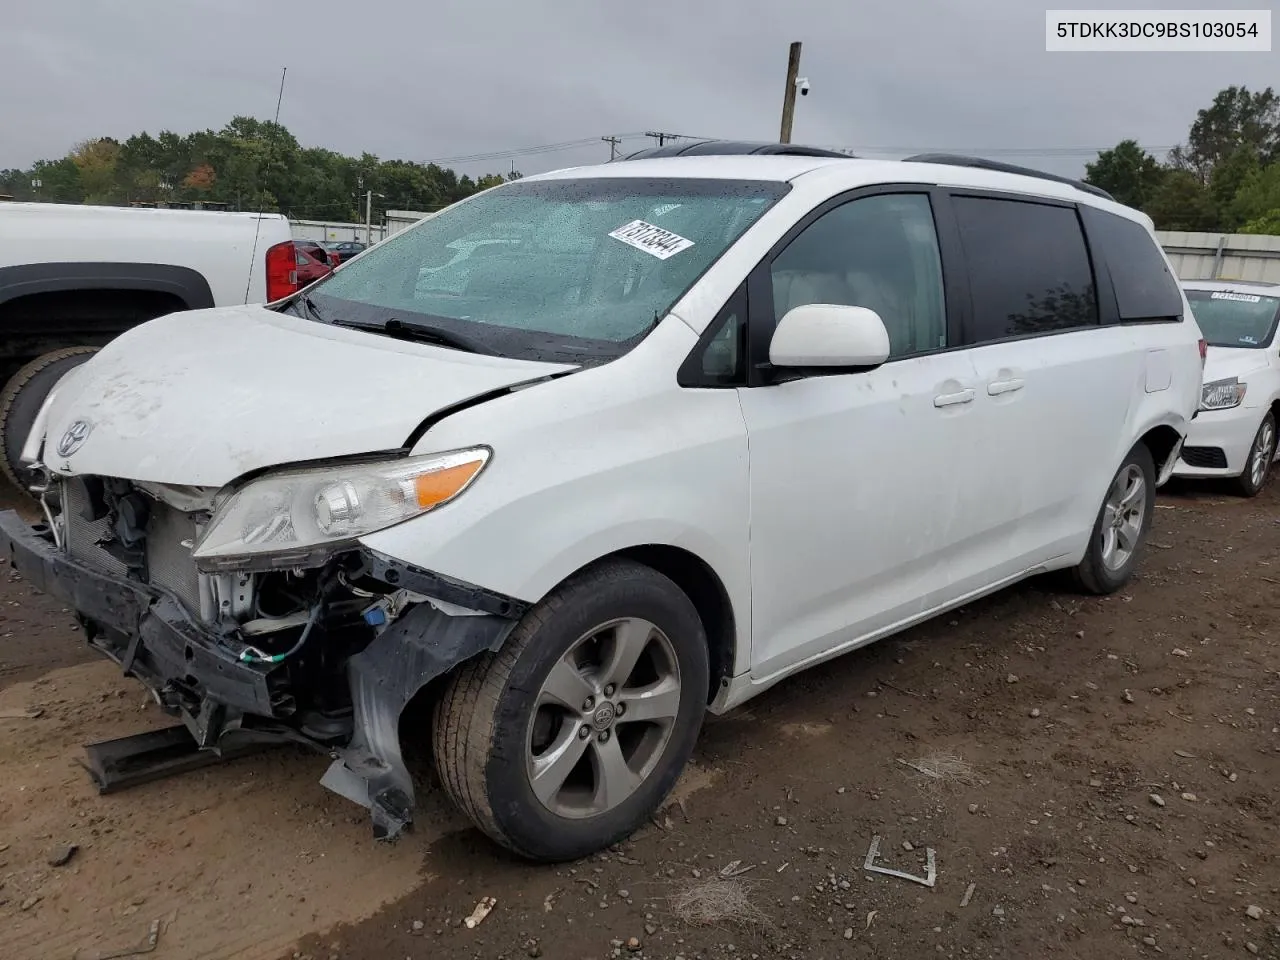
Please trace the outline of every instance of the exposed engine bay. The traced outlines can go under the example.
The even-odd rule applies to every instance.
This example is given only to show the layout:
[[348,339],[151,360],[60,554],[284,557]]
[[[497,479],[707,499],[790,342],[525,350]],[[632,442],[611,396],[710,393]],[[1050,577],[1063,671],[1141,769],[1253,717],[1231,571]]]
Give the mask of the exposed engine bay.
[[48,541],[59,561],[44,559],[47,586],[71,594],[90,643],[149,686],[160,706],[183,721],[199,748],[212,751],[246,739],[299,742],[335,757],[323,784],[373,811],[375,835],[391,839],[412,822],[412,783],[400,757],[398,715],[423,686],[461,661],[500,644],[523,609],[514,601],[413,568],[353,544],[310,568],[207,572],[199,569],[191,553],[216,510],[216,490],[140,483],[119,478],[51,477],[35,486],[48,524],[28,535]]

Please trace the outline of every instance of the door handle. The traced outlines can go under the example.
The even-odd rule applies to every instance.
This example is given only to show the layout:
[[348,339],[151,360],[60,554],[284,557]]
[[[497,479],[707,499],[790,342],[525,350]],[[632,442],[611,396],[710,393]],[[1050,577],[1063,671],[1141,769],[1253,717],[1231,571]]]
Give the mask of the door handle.
[[993,381],[988,384],[987,393],[992,396],[995,396],[1016,391],[1022,389],[1025,382],[1021,379],[1009,379],[1000,381]]
[[934,407],[941,407],[972,402],[975,396],[975,391],[970,388],[956,393],[939,395],[934,398]]

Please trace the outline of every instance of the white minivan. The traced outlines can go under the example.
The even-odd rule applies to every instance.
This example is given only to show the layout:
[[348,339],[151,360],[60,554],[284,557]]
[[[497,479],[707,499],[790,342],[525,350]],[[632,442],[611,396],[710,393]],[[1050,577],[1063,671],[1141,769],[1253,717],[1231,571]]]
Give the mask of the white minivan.
[[[371,808],[376,836],[393,838],[413,820],[414,793],[400,737],[430,737],[443,788],[488,836],[529,859],[576,859],[625,838],[660,805],[691,755],[705,711],[724,712],[790,675],[1034,574],[1066,569],[1090,592],[1114,592],[1130,579],[1153,514],[1155,490],[1170,475],[1199,400],[1205,344],[1146,217],[1081,184],[972,160],[869,161],[829,155],[751,155],[730,145],[702,156],[637,159],[528,177],[479,194],[395,236],[286,301],[162,317],[121,336],[55,386],[25,446],[48,519],[36,529],[0,513],[0,547],[31,581],[70,600],[93,645],[143,681],[206,749],[248,736],[303,741],[335,757],[322,782]],[[407,704],[425,698],[433,705],[433,730],[399,724]]]

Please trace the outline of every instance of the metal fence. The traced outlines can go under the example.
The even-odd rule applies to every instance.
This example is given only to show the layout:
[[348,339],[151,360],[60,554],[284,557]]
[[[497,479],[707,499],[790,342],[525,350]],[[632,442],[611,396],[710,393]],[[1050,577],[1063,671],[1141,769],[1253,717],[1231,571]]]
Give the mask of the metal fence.
[[1280,236],[1157,231],[1156,235],[1181,280],[1223,279],[1228,280],[1280,282]]

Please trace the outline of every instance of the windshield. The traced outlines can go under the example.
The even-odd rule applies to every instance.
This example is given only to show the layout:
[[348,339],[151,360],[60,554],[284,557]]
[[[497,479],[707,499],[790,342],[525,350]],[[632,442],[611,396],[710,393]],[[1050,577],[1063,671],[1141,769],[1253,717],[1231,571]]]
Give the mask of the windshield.
[[621,177],[573,180],[518,181],[475,196],[385,241],[308,291],[320,317],[329,322],[425,324],[460,335],[494,353],[512,357],[582,361],[617,358],[638,343],[715,260],[790,187],[784,183],[703,179],[645,179]]
[[1275,332],[1277,315],[1280,310],[1280,297],[1265,296],[1227,291],[1187,290],[1186,294],[1197,322],[1208,344],[1221,347],[1242,348],[1264,348],[1269,345]]

